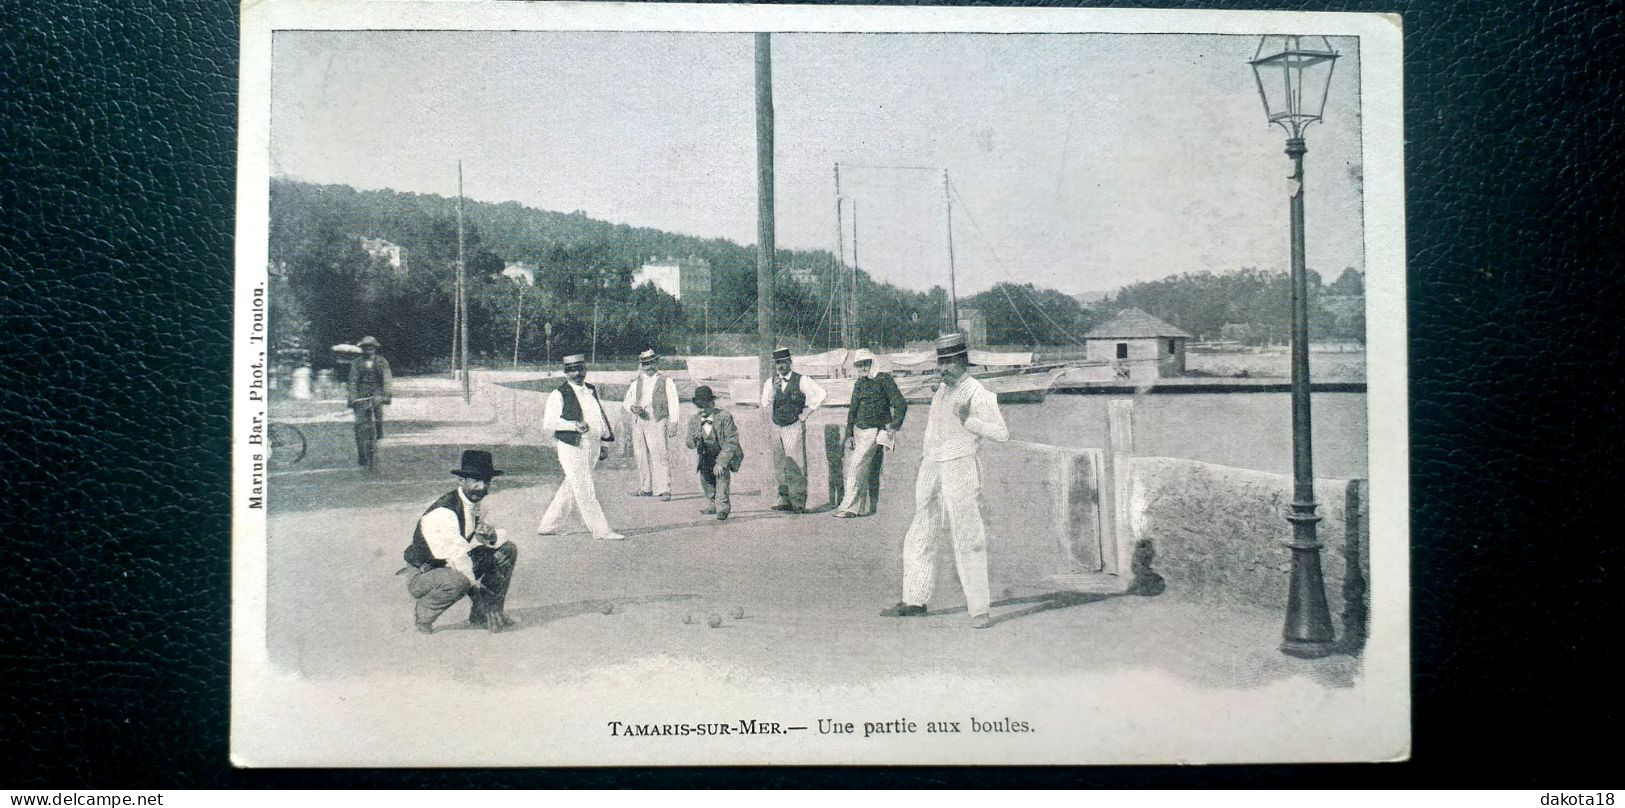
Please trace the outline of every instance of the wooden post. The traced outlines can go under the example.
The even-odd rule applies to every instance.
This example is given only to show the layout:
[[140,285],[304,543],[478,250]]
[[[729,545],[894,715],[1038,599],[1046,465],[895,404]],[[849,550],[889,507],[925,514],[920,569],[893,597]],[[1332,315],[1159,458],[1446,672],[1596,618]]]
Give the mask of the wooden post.
[[758,193],[758,250],[757,295],[759,352],[759,384],[768,379],[771,371],[771,353],[774,349],[772,332],[774,308],[773,283],[776,257],[774,211],[774,127],[771,70],[771,42],[769,33],[757,33],[755,39],[755,87],[757,135]]
[[1102,550],[1105,571],[1122,576],[1130,574],[1134,538],[1131,516],[1132,479],[1134,448],[1133,421],[1133,399],[1113,399],[1108,402],[1107,434],[1107,472],[1111,494],[1110,517],[1104,521],[1109,528]]

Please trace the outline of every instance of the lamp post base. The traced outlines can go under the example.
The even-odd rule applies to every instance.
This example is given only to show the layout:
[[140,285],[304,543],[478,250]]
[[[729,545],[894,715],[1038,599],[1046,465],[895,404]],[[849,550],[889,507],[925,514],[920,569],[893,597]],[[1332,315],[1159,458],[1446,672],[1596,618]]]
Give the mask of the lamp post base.
[[1286,655],[1303,659],[1316,659],[1328,656],[1336,652],[1335,642],[1327,641],[1284,640],[1279,650]]

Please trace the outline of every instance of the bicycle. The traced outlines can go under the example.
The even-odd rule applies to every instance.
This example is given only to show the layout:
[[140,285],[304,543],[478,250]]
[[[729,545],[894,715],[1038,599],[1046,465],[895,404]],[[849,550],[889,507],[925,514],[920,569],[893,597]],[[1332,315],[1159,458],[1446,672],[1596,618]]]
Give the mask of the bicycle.
[[377,442],[381,439],[383,426],[383,413],[381,404],[375,404],[376,397],[364,397],[354,401],[351,406],[356,411],[357,419],[355,426],[355,433],[358,457],[358,463],[369,472],[376,471]]
[[273,468],[287,468],[301,461],[307,450],[306,440],[302,432],[292,424],[272,420],[269,425],[267,438],[270,450],[269,465]]

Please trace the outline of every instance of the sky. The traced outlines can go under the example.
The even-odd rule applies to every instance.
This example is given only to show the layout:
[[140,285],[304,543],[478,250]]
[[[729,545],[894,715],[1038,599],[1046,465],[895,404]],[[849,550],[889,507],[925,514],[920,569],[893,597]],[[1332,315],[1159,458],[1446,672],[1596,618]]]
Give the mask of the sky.
[[[855,235],[859,266],[878,279],[916,290],[947,284],[950,251],[943,171],[951,180],[953,264],[961,297],[1009,280],[1084,294],[1183,272],[1288,268],[1288,162],[1282,130],[1267,123],[1250,67],[1256,37],[1099,34],[773,34],[772,43],[775,122],[776,238],[780,249],[837,249],[835,163],[841,163],[842,249],[851,261]],[[757,227],[754,38],[749,34],[542,32],[280,31],[273,43],[271,174],[305,181],[453,196],[460,159],[468,198],[585,214],[608,221],[755,244]],[[1305,178],[1308,264],[1331,280],[1346,267],[1363,268],[1358,41],[1332,38],[1339,53],[1324,121],[1309,128]]]

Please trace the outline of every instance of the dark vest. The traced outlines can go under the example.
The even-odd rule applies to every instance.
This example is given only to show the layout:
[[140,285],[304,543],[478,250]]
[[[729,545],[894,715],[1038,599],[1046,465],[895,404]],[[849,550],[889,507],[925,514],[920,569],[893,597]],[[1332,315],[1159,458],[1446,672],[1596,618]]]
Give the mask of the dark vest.
[[783,427],[794,423],[806,407],[806,397],[800,388],[800,374],[792,371],[782,391],[775,386],[775,392],[773,403],[772,420],[774,424]]
[[[561,419],[569,421],[584,421],[582,406],[571,385],[567,381],[558,388],[562,398]],[[582,433],[573,430],[557,431],[554,436],[559,440],[571,446],[580,446]],[[599,406],[608,432],[601,440],[608,442],[614,442],[613,430],[609,423],[609,419],[603,409],[600,401]],[[594,392],[595,399],[597,395],[596,387],[588,382],[582,385]]]
[[[408,565],[418,567],[426,563],[433,567],[444,567],[448,562],[434,557],[421,531],[421,518],[414,530],[412,541],[403,553],[403,558]],[[459,535],[466,535],[463,511],[458,493],[454,490],[439,498],[425,510],[424,516],[438,508],[446,508],[452,511],[457,520]]]

